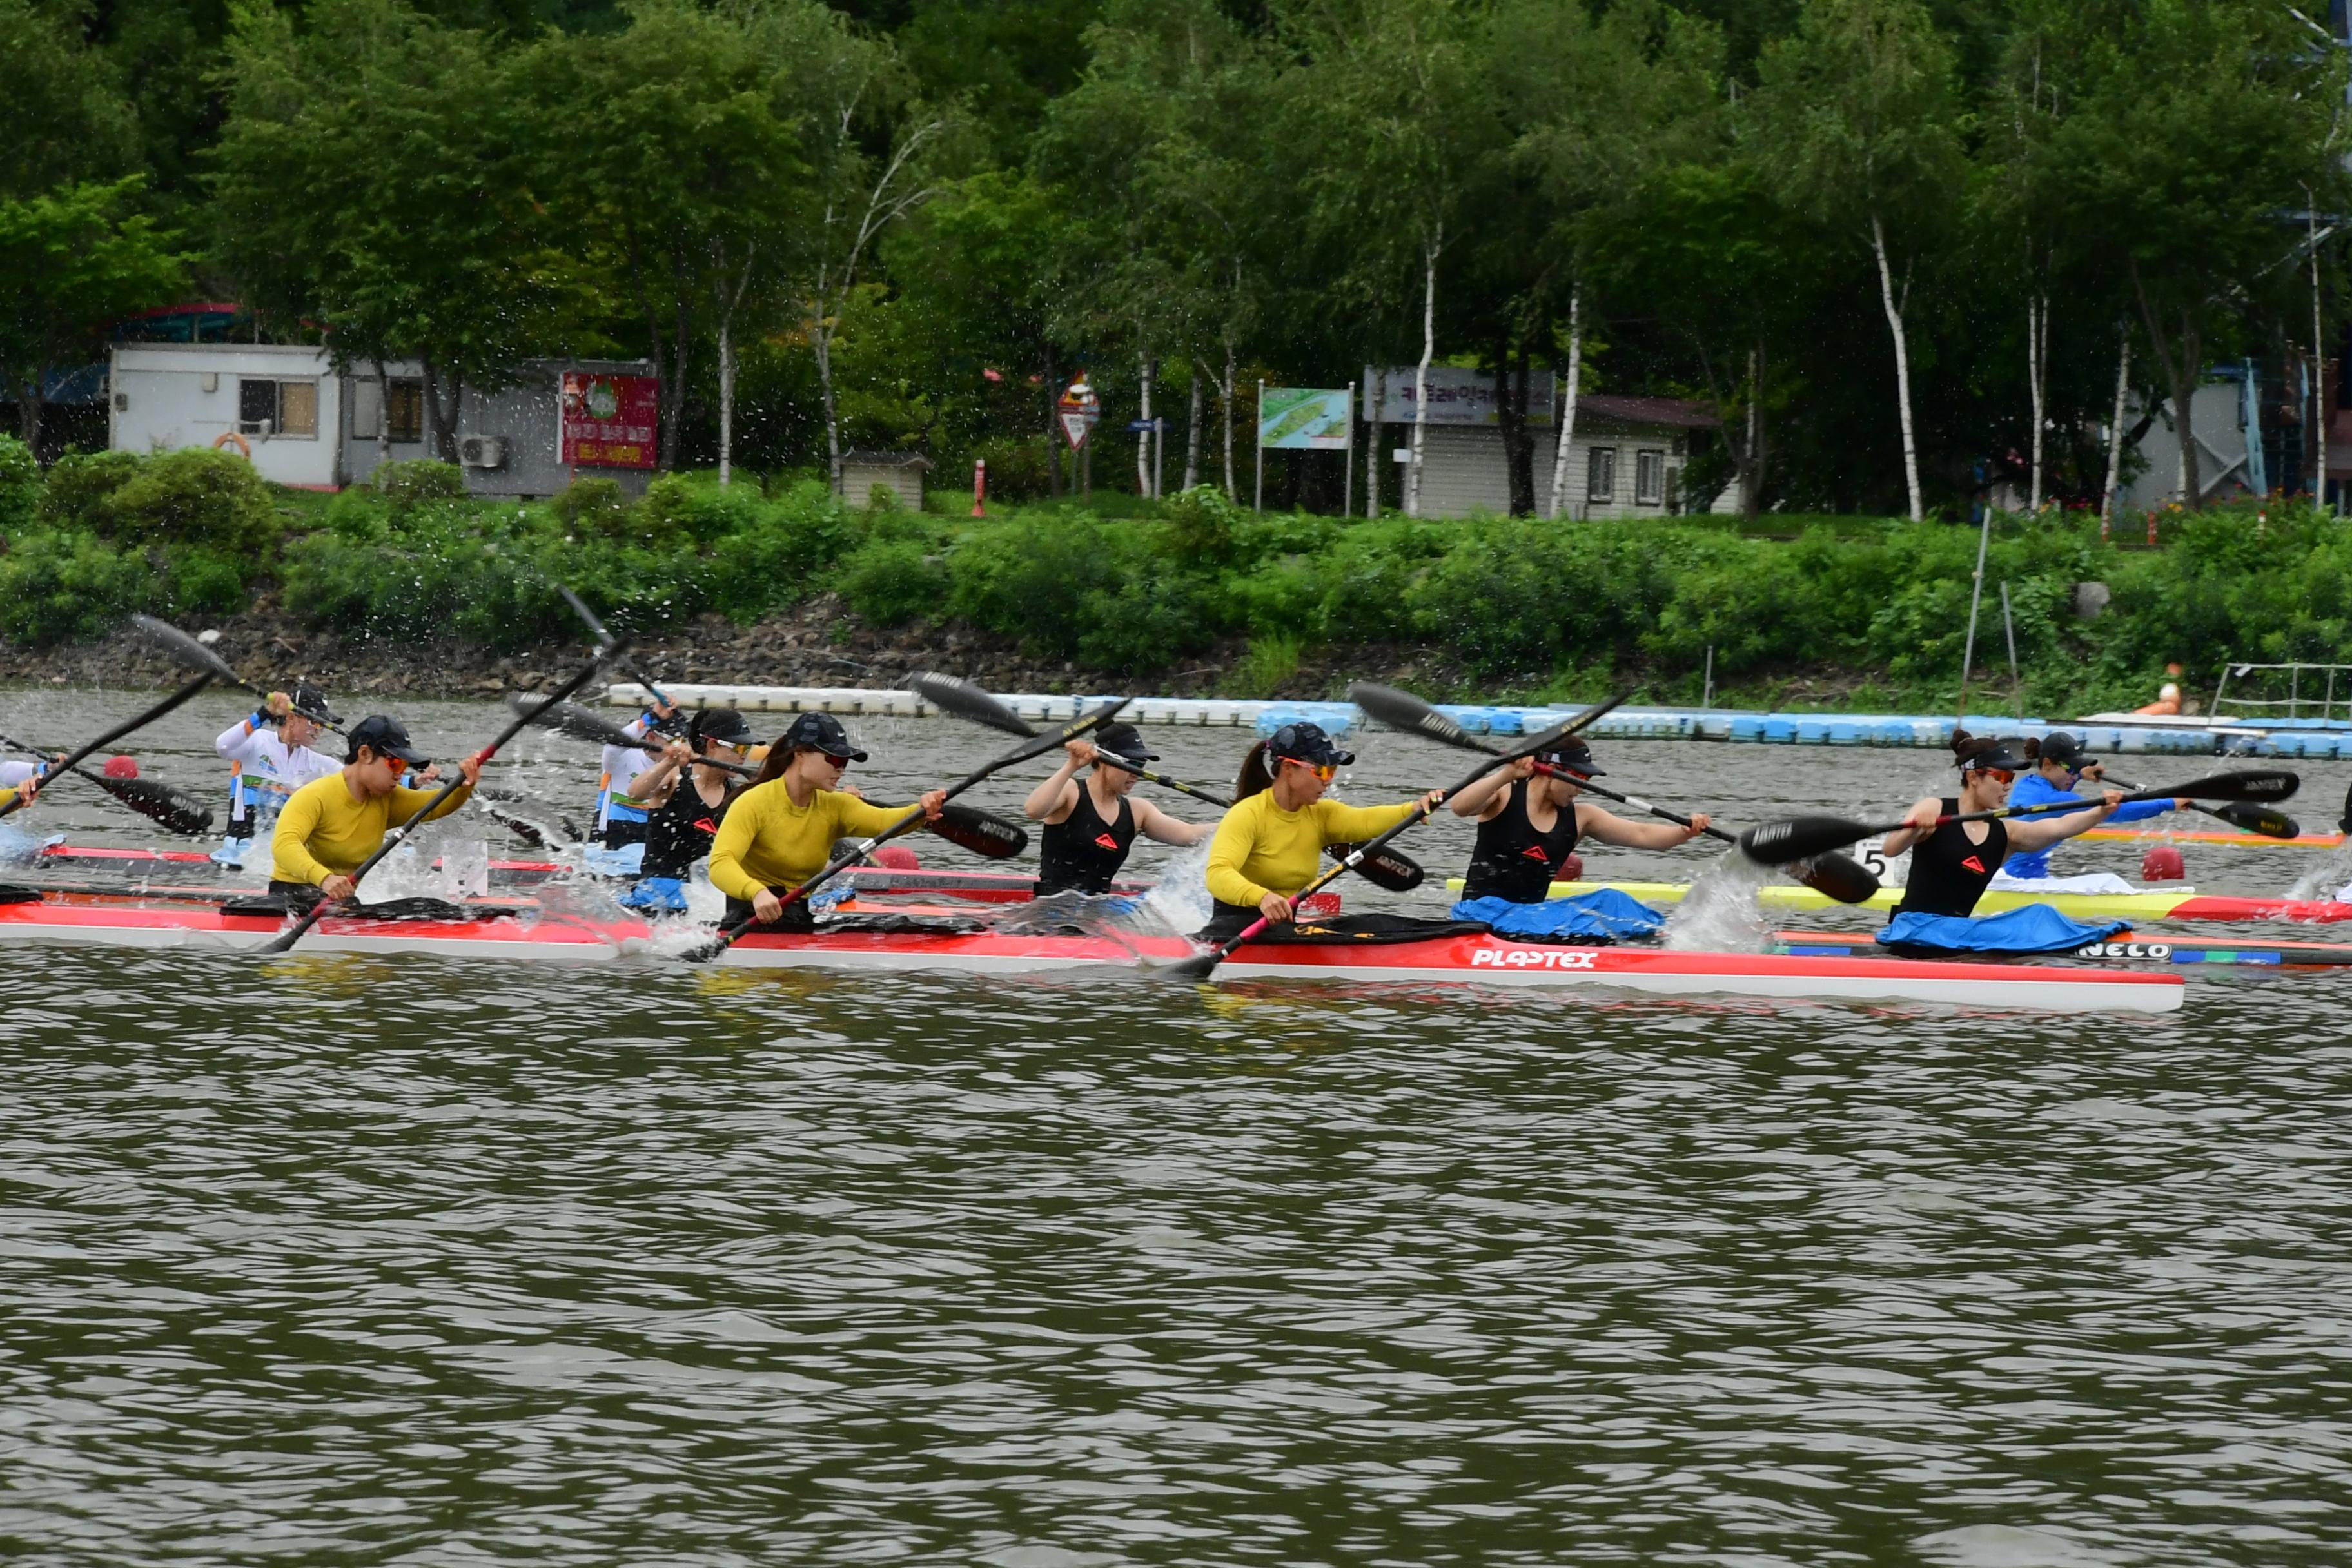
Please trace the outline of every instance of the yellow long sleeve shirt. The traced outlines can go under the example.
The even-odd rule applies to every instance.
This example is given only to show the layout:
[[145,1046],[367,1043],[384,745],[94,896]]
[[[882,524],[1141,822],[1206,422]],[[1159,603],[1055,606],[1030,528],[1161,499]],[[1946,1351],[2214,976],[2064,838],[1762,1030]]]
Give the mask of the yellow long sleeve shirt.
[[[436,792],[400,787],[384,795],[364,800],[354,799],[340,770],[305,784],[289,795],[279,816],[272,839],[272,880],[319,885],[331,874],[349,874],[382,847],[388,829],[423,807]],[[426,820],[441,818],[457,808],[471,795],[473,786],[462,784]]]
[[763,889],[789,890],[815,874],[828,862],[836,838],[872,837],[899,821],[911,807],[875,805],[845,793],[816,789],[806,806],[794,806],[782,779],[751,787],[734,799],[714,838],[708,866],[710,882],[727,895],[750,902]]
[[1361,842],[1402,823],[1416,812],[1419,802],[1372,807],[1354,807],[1321,798],[1294,812],[1276,806],[1273,790],[1266,788],[1229,808],[1213,838],[1206,870],[1207,889],[1222,903],[1255,907],[1270,890],[1292,897],[1317,875],[1324,846],[1339,842]]

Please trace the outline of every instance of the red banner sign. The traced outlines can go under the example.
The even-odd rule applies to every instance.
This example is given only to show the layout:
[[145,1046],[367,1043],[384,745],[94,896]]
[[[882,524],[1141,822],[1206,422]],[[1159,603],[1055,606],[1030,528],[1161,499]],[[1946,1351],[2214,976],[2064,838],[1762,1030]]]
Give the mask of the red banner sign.
[[570,372],[562,376],[561,461],[566,467],[599,467],[652,469],[656,460],[655,442],[658,411],[658,383],[655,377]]

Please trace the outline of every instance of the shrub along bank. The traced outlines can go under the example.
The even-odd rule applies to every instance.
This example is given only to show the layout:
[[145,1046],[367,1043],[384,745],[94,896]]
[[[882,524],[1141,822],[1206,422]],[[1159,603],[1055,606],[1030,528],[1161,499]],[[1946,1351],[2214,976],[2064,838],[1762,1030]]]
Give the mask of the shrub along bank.
[[[1043,658],[1138,683],[1246,637],[1227,688],[1252,694],[1281,688],[1306,653],[1327,645],[1423,648],[1480,696],[1579,697],[1637,678],[1654,700],[1696,700],[1711,647],[1718,700],[1769,700],[1790,671],[1843,673],[1853,700],[1936,708],[1958,683],[1977,531],[1947,524],[1790,520],[1794,538],[1751,538],[1714,519],[1612,522],[1346,521],[1294,514],[1255,516],[1202,489],[1139,517],[1108,519],[1074,505],[1022,509],[988,521],[845,507],[816,483],[719,489],[708,475],[664,477],[634,504],[609,483],[589,480],[542,504],[469,500],[455,470],[434,463],[394,465],[379,483],[324,501],[271,492],[239,458],[214,452],[69,456],[43,478],[0,440],[0,637],[34,647],[97,635],[131,609],[191,616],[230,614],[264,591],[308,624],[405,642],[448,634],[504,652],[577,632],[552,584],[565,581],[616,624],[649,632],[713,611],[746,625],[829,591],[873,627],[961,622]],[[2337,658],[2352,606],[2352,528],[2303,509],[2242,509],[2169,518],[2160,550],[2108,545],[2080,518],[2003,519],[1995,531],[1976,668],[2006,684],[1997,584],[2008,583],[2030,703],[2069,710],[2145,701],[2165,662]],[[2095,621],[2074,613],[2077,583],[2106,583],[2111,603]]]

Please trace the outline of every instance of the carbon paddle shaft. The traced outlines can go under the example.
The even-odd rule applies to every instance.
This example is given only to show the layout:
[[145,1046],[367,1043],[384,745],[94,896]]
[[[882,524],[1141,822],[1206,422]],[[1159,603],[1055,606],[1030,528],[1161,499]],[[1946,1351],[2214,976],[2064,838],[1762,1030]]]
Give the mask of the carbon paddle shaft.
[[[989,762],[944,791],[942,805],[1004,768],[1053,749],[1108,721],[1131,700],[1119,697],[1055,731],[1036,738]],[[805,900],[814,889],[868,857],[876,848],[924,825],[925,814],[919,805],[888,827],[836,856],[811,878],[782,896],[779,901],[784,909]],[[711,942],[684,955],[686,963],[706,963],[720,956],[760,920],[755,913],[719,931]]]
[[[1575,720],[1539,735],[1517,749],[1497,755],[1444,792],[1436,803],[1421,806],[1396,826],[1360,846],[1339,863],[1314,878],[1291,900],[1293,907],[1382,848],[1406,830],[1427,820],[1434,810],[1490,774],[1497,762],[1507,763],[1549,748],[1590,725],[1626,700],[1624,693],[1586,710]],[[1183,978],[1204,977],[1233,952],[1265,932],[1273,922],[1263,916],[1212,952],[1166,966],[1161,973]]]
[[[96,738],[60,761],[50,772],[57,773],[69,771],[100,749],[159,719],[189,700],[214,682],[215,677],[208,671],[177,690],[163,701]],[[25,797],[20,795],[5,806],[0,806],[0,817],[5,817],[26,805]]]
[[[354,886],[373,868],[396,848],[416,825],[426,818],[466,783],[461,771],[398,826],[387,834],[383,843],[350,875]],[[542,710],[564,700],[593,678],[604,662],[604,649],[596,658],[530,713],[518,718],[476,754],[484,765]],[[326,912],[330,902],[322,897],[287,931],[260,950],[268,955],[289,952]]]

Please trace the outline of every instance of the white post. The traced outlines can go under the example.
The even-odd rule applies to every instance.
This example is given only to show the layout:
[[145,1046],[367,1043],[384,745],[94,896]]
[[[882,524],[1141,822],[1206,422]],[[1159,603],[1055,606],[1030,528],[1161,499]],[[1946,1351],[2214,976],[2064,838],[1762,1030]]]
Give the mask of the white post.
[[2120,473],[2120,459],[2130,360],[2129,332],[2127,326],[2123,331],[2116,388],[2105,482],[2101,509],[2102,522],[2111,522]]
[[1571,289],[1567,383],[1564,391],[1556,394],[1555,423],[1556,448],[1548,518],[1557,521],[1567,506],[1566,492],[1580,376],[1580,285]]
[[1263,513],[1263,403],[1265,382],[1261,378],[1257,384],[1257,403],[1254,431],[1254,447],[1255,451],[1255,485],[1254,510]]
[[1385,440],[1382,421],[1388,376],[1386,366],[1376,369],[1371,385],[1367,426],[1366,472],[1367,476],[1367,519],[1376,519],[1380,516],[1381,498],[1381,465]]
[[2327,445],[2326,375],[2326,363],[2315,211],[2307,190],[2306,213],[2313,302],[2315,379],[2314,383],[2313,415],[2316,438],[2316,482],[2313,489],[2315,500],[2324,510],[2327,506]]
[[1158,500],[1163,498],[1165,416],[1156,416],[1153,423],[1152,440],[1153,465],[1151,488],[1153,500]]
[[1351,381],[1349,384],[1347,394],[1348,424],[1347,428],[1348,444],[1343,456],[1343,518],[1352,517],[1352,489],[1354,435],[1356,424],[1355,393],[1357,384]]

